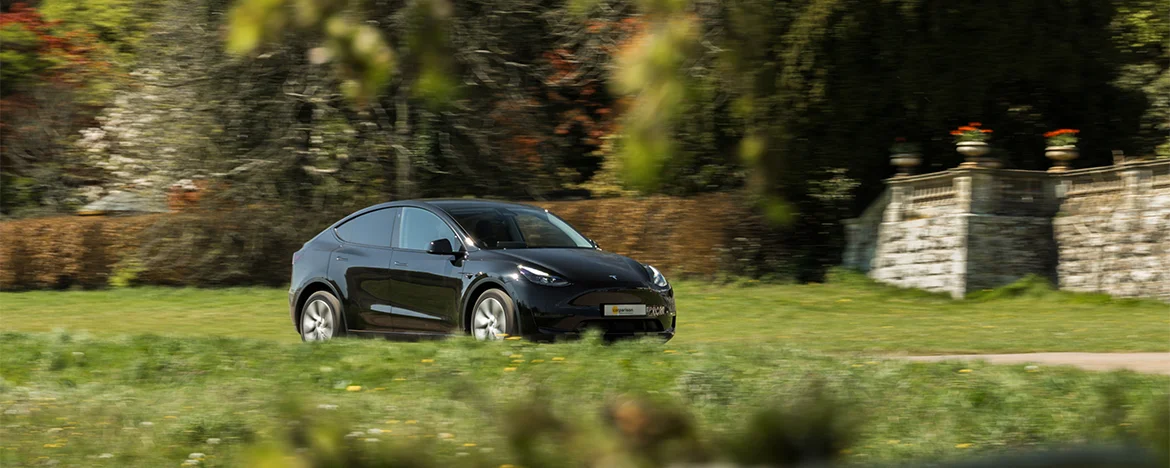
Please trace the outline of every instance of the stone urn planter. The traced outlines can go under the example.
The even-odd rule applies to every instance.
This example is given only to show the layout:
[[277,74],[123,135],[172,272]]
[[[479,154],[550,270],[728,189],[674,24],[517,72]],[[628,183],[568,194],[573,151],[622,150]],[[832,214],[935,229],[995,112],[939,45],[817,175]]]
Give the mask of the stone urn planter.
[[1079,156],[1079,151],[1075,145],[1066,145],[1062,146],[1050,146],[1046,148],[1045,154],[1049,159],[1053,160],[1054,164],[1048,171],[1052,173],[1057,173],[1066,172],[1069,168],[1070,162]]
[[957,151],[965,156],[966,161],[959,166],[967,168],[984,166],[988,166],[988,161],[985,157],[990,153],[990,147],[985,141],[963,141],[956,144]]
[[920,153],[897,153],[890,156],[891,164],[897,168],[898,172],[896,177],[903,177],[911,175],[912,170],[920,164],[922,159]]

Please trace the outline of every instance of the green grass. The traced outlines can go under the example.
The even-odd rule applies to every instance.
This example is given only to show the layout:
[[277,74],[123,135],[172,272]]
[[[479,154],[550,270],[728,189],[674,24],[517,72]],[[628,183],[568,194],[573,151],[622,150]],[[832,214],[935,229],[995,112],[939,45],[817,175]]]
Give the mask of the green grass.
[[[839,275],[828,284],[780,285],[745,282],[732,286],[687,281],[676,284],[679,313],[677,344],[723,342],[781,343],[798,348],[829,352],[912,353],[920,354],[1061,351],[1108,352],[1133,351],[1170,351],[1170,305],[1154,301],[1114,300],[1106,296],[1060,293],[1027,282],[982,294],[980,298],[956,301],[937,295],[879,286],[853,275]],[[144,333],[166,335],[256,338],[291,344],[299,340],[288,318],[286,290],[264,288],[196,289],[136,288],[92,291],[0,293],[0,330],[40,332],[62,329],[105,337]]]
[[[432,458],[427,464],[366,466],[633,466],[619,463],[639,440],[636,431],[672,427],[660,413],[647,413],[649,423],[620,432],[601,416],[609,403],[632,396],[679,412],[695,429],[682,436],[687,453],[700,452],[718,459],[752,460],[751,451],[772,446],[764,425],[746,423],[765,408],[782,407],[809,410],[799,399],[815,394],[830,399],[844,433],[814,430],[806,446],[827,438],[833,454],[858,462],[953,458],[1039,444],[1121,440],[1158,430],[1151,421],[1164,410],[1170,378],[1126,372],[1094,373],[1059,367],[998,366],[835,357],[788,348],[775,343],[682,341],[665,347],[655,342],[538,344],[521,341],[478,343],[468,339],[420,343],[349,340],[316,344],[280,344],[264,340],[143,336],[108,339],[66,334],[0,334],[0,466],[150,466],[178,466],[194,452],[206,454],[201,466],[293,466],[293,441],[317,447],[301,457],[361,454],[390,443],[392,455]],[[361,435],[350,439],[319,436],[326,427]],[[531,449],[514,442],[527,433],[543,442]],[[781,433],[801,428],[790,418],[775,426]],[[285,432],[309,431],[310,437],[289,438]],[[652,443],[669,440],[669,434],[650,438]],[[672,456],[688,456],[676,448]]]

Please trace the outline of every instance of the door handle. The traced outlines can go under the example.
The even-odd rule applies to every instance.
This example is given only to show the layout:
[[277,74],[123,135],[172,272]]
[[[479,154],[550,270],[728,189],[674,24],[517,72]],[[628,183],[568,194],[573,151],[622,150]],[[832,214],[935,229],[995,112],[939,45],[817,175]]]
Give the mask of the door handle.
[[408,266],[406,262],[392,261],[394,262],[392,262],[394,266]]
[[337,256],[336,255],[335,260],[340,261],[346,261],[349,259],[346,257]]

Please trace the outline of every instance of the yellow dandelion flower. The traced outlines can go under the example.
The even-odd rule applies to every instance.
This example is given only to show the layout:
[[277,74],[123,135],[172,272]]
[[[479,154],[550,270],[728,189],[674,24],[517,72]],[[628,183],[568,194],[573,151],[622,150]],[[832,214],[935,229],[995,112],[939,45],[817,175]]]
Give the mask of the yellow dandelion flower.
[[676,350],[668,349],[669,350],[664,350],[664,353],[669,354],[674,354],[678,352]]
[[541,363],[546,362],[542,359],[535,359],[531,360],[531,363]]
[[518,368],[514,367],[505,367],[503,370],[506,372],[511,372],[516,370]]
[[852,302],[852,300],[850,299],[845,298],[837,300],[837,302],[841,303],[845,303]]
[[408,379],[400,377],[398,378],[392,379],[395,381],[405,381]]
[[164,419],[178,419],[178,417],[173,415],[168,415],[164,416]]
[[522,337],[514,336],[510,336],[504,339],[509,340],[513,340],[513,341],[522,339],[520,338]]
[[553,356],[552,361],[563,361],[566,359],[563,357],[554,357]]
[[519,359],[525,357],[521,354],[513,354],[509,356],[509,358],[514,359]]
[[857,368],[864,367],[864,365],[860,364],[854,364],[850,367]]
[[463,446],[466,447],[474,447],[478,445],[475,443],[464,443]]
[[386,389],[385,387],[377,387],[372,390],[374,391],[382,391]]
[[970,369],[962,369],[957,372],[961,373],[970,373],[973,371]]
[[516,359],[511,361],[514,364],[523,363],[526,362],[522,359]]
[[433,363],[434,361],[434,359],[423,359],[419,362],[424,363]]
[[350,385],[344,389],[348,392],[358,392],[362,390],[362,387],[359,385]]
[[399,423],[399,420],[393,419],[385,421],[388,424],[395,424]]
[[404,424],[417,424],[418,421],[416,420],[408,420],[404,422],[406,423]]
[[955,445],[955,448],[964,449],[969,448],[973,446],[973,444],[969,443],[961,443]]

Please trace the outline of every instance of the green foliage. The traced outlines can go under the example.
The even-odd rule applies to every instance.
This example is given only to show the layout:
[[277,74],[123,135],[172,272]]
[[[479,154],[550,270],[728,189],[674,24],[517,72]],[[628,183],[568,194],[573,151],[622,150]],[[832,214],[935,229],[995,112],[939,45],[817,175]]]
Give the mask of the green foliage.
[[136,257],[129,256],[119,261],[113,268],[109,277],[109,286],[115,288],[124,288],[136,285],[139,275],[143,272],[144,268],[141,262]]
[[1078,140],[1077,134],[1080,131],[1073,129],[1059,129],[1045,134],[1046,142],[1048,146],[1071,146],[1076,144]]
[[1110,26],[1114,42],[1127,62],[1120,70],[1115,81],[1115,85],[1134,94],[1136,100],[1146,107],[1140,119],[1139,132],[1132,138],[1144,154],[1151,151],[1159,158],[1170,158],[1170,81],[1170,66],[1165,59],[1170,50],[1170,5],[1154,0],[1128,0],[1117,4],[1117,13]]
[[124,71],[130,71],[137,61],[141,45],[148,34],[164,2],[156,1],[121,0],[44,0],[40,2],[39,9],[48,19],[61,22],[71,28],[91,33],[114,57],[110,60]]
[[1056,291],[1050,280],[1039,275],[1031,274],[1011,284],[994,289],[975,292],[969,295],[968,299],[978,301],[989,301],[1007,298],[1020,297],[1027,297],[1038,298],[1051,297]]
[[19,86],[24,85],[52,66],[51,59],[38,53],[41,46],[41,40],[34,31],[30,31],[18,23],[7,23],[0,26],[0,59],[5,65],[0,71],[0,79],[3,83],[0,87],[0,95],[8,95],[14,92]]

